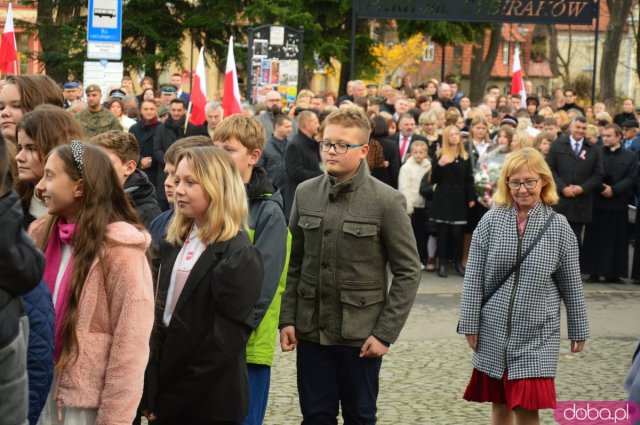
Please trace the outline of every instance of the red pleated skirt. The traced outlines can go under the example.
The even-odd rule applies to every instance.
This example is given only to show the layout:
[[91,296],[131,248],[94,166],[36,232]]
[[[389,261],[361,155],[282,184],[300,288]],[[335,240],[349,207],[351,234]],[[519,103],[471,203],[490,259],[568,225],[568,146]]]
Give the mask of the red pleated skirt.
[[505,370],[502,379],[496,379],[474,368],[472,375],[463,397],[466,401],[481,402],[490,402],[494,403],[505,404],[512,410],[517,407],[524,409],[531,410],[548,409],[556,407],[556,394],[554,382],[554,378],[528,378],[512,380],[507,379],[507,371]]

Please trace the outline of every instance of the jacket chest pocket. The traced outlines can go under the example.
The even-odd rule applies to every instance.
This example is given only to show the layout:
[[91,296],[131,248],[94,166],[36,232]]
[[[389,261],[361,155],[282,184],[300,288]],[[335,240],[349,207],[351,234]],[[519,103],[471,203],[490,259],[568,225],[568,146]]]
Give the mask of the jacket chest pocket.
[[304,248],[305,254],[315,256],[319,255],[322,241],[321,238],[321,231],[322,217],[303,215],[298,219],[298,226],[303,230],[304,236]]
[[384,295],[382,287],[362,288],[351,286],[345,287],[341,290],[340,299],[342,306],[342,320],[341,333],[343,338],[353,340],[363,340],[369,337],[384,306]]
[[373,253],[374,245],[377,239],[378,231],[377,225],[363,223],[345,222],[343,225],[341,256],[345,259],[351,261],[370,261]]

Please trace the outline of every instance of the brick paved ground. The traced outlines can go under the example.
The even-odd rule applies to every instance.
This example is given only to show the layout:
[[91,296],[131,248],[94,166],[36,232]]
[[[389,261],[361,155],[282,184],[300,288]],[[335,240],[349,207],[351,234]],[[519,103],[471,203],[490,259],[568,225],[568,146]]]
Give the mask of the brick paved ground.
[[[471,353],[462,337],[454,334],[459,296],[462,282],[460,278],[438,279],[432,274],[425,274],[414,309],[400,339],[383,361],[379,402],[379,424],[489,424],[490,405],[464,402],[461,397],[471,372]],[[625,398],[622,382],[630,363],[630,357],[635,349],[639,335],[637,325],[640,319],[638,305],[639,285],[587,285],[586,292],[593,337],[582,354],[570,354],[568,342],[565,338],[562,343],[556,386],[559,400],[620,400]],[[296,387],[295,353],[282,353],[278,348],[272,373],[272,387],[265,425],[300,424],[300,418]],[[554,424],[552,411],[542,413],[542,424]],[[563,320],[563,335],[567,333]]]

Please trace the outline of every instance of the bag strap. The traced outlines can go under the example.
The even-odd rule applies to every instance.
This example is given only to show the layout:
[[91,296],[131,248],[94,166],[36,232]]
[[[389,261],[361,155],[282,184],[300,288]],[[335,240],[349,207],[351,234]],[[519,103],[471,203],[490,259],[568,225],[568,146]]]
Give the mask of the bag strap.
[[534,240],[524,253],[523,253],[515,264],[500,281],[489,294],[482,299],[481,308],[488,302],[491,298],[506,282],[510,277],[519,267],[533,249],[538,243],[541,239],[543,235],[549,227],[555,216],[556,212],[552,211],[545,224],[539,232]]

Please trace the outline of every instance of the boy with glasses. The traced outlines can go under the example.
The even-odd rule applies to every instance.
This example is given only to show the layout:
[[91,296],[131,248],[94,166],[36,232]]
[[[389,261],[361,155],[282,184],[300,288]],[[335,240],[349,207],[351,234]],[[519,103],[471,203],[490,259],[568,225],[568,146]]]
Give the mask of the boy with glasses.
[[[324,121],[319,151],[327,174],[300,183],[295,195],[289,226],[292,236],[292,247],[286,287],[280,315],[281,345],[283,351],[298,350],[297,359],[298,390],[304,423],[335,423],[340,405],[345,423],[372,424],[376,423],[376,403],[378,392],[378,379],[382,358],[398,337],[412,306],[420,280],[420,263],[412,230],[403,195],[372,177],[366,164],[370,126],[367,117],[354,107],[332,112]],[[387,263],[393,276],[389,289],[386,273]]]

